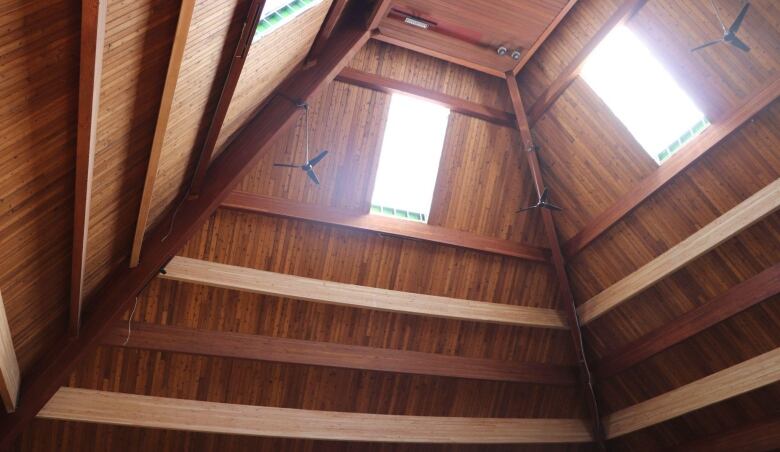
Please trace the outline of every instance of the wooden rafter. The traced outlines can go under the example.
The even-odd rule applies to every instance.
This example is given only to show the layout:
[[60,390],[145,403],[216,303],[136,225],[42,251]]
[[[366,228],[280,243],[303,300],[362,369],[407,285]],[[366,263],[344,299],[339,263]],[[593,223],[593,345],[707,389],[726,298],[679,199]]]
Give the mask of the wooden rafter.
[[307,61],[314,61],[319,53],[320,53],[330,37],[343,14],[347,4],[347,0],[334,0],[319,32],[306,58]]
[[[35,372],[27,377],[28,383],[21,390],[20,399],[24,401],[15,412],[0,418],[0,449],[9,447],[14,439],[67,379],[81,358],[95,349],[102,335],[108,331],[132,305],[136,296],[167,262],[205,222],[239,181],[258,162],[261,153],[273,140],[287,131],[297,119],[299,110],[287,100],[274,100],[248,121],[235,138],[211,165],[210,176],[204,184],[199,197],[184,201],[169,233],[169,225],[158,225],[151,231],[146,240],[150,245],[137,267],[117,269],[103,288],[93,296],[92,310],[86,312],[79,337],[70,341],[65,337],[56,342],[56,346],[39,361]],[[369,38],[369,32],[361,26],[349,25],[335,32],[316,65],[295,75],[286,87],[288,96],[308,100],[318,93],[326,83],[332,80],[345,64]]]
[[549,250],[512,241],[480,236],[465,232],[422,223],[401,221],[377,215],[362,214],[326,207],[241,192],[232,192],[221,207],[248,212],[266,214],[341,226],[388,235],[454,246],[477,251],[524,259],[537,262],[549,262]]
[[550,35],[558,26],[568,13],[574,6],[578,0],[569,0],[563,7],[552,21],[530,47],[524,51],[522,56],[512,70],[513,75],[517,75],[546,40]]
[[12,412],[16,409],[19,392],[21,377],[13,343],[12,336],[2,296],[0,293],[0,397],[7,412]]
[[604,418],[605,430],[608,438],[615,438],[668,420],[764,386],[780,381],[780,347],[770,351],[658,396],[609,415]]
[[87,255],[87,247],[94,161],[96,149],[96,139],[105,34],[107,0],[82,0],[79,79],[79,92],[77,126],[74,208],[74,216],[69,323],[70,335],[77,335],[80,323]]
[[763,421],[749,423],[740,427],[683,444],[675,448],[674,452],[722,452],[745,451],[765,451],[780,450],[780,415]]
[[[586,398],[586,403],[592,423],[592,435],[603,450],[605,435],[604,434],[593,381],[584,348],[584,344],[577,314],[575,308],[575,303],[566,269],[566,264],[561,251],[553,217],[549,209],[539,207],[551,252],[553,265],[558,281],[560,301],[566,313],[576,358],[579,364],[580,379],[583,386],[583,393]],[[523,105],[519,88],[515,75],[511,71],[506,73],[507,87],[515,113],[518,128],[524,149],[523,151],[527,156],[533,183],[537,194],[540,198],[545,188],[533,139]]]
[[219,99],[212,115],[204,141],[199,153],[197,162],[190,189],[190,194],[195,196],[199,193],[213,156],[218,138],[226,117],[230,103],[232,99],[255,34],[266,0],[252,0],[246,13],[241,35],[234,49],[225,51],[231,51],[233,56],[227,73],[223,81]]
[[392,3],[392,0],[377,0],[372,10],[371,11],[367,21],[367,26],[368,30],[374,31],[378,28],[380,23],[387,15]]
[[606,210],[598,215],[585,227],[565,243],[563,247],[564,255],[568,257],[574,256],[677,175],[685,170],[751,118],[765,108],[780,96],[780,77],[776,79],[738,108],[727,118],[710,126],[699,136],[673,155],[659,167]]
[[500,125],[515,128],[514,114],[508,112],[435,91],[423,88],[416,85],[365,72],[350,68],[344,68],[336,78],[338,81],[390,94],[395,93],[401,93],[421,98],[446,107],[455,112],[487,121]]
[[145,234],[152,202],[157,174],[174,95],[191,21],[195,0],[182,0],[174,39],[172,47],[153,138],[137,220],[131,251],[130,262],[130,268],[138,265],[142,246]]
[[583,325],[589,323],[625,302],[644,290],[683,267],[692,261],[780,208],[780,178],[776,180],[686,239],[624,278],[590,299],[578,307],[577,312]]
[[246,268],[177,256],[170,261],[160,277],[164,279],[307,301],[394,312],[463,320],[478,321],[522,326],[561,329],[567,329],[562,313],[555,310],[467,300],[397,291],[333,282]]
[[697,308],[688,312],[659,328],[645,335],[606,357],[597,363],[594,372],[599,379],[607,378],[621,372],[642,361],[736,314],[768,298],[780,293],[780,262],[750,279],[739,284]]
[[91,422],[118,425],[244,435],[350,441],[423,443],[469,443],[484,444],[507,443],[581,443],[590,441],[590,436],[582,421],[577,419],[518,419],[385,415],[308,410],[210,402],[148,396],[63,387],[40,412],[39,418]]
[[527,112],[529,124],[532,128],[542,116],[555,102],[578,76],[587,58],[603,39],[615,28],[629,20],[648,0],[625,0],[621,6],[608,19],[574,58],[540,96]]
[[147,324],[134,325],[129,340],[127,326],[124,322],[115,327],[103,340],[103,344],[162,351],[222,357],[321,366],[461,378],[556,385],[571,385],[576,383],[576,373],[572,367],[463,357],[409,351],[274,337]]

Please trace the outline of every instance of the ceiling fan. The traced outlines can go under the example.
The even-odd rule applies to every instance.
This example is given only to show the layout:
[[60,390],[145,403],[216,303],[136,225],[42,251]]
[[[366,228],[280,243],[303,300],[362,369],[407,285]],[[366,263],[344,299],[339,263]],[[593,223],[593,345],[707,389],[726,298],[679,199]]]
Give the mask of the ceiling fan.
[[325,149],[312,159],[309,158],[309,134],[308,111],[308,104],[303,101],[297,101],[287,98],[298,107],[304,109],[305,133],[305,145],[306,159],[304,164],[273,163],[273,167],[281,167],[298,168],[305,172],[311,181],[318,185],[321,184],[314,170],[314,166],[318,164],[329,152]]
[[722,20],[715,4],[710,0],[710,2],[715,12],[723,31],[723,37],[719,39],[711,41],[691,49],[691,53],[699,50],[722,42],[733,46],[745,52],[749,52],[751,48],[736,36],[750,5],[750,2],[745,2],[742,8],[733,22],[730,27],[726,28]]
[[562,211],[563,209],[549,202],[549,193],[548,188],[544,188],[539,198],[538,202],[534,205],[519,209],[517,213],[537,208],[545,208],[556,211]]

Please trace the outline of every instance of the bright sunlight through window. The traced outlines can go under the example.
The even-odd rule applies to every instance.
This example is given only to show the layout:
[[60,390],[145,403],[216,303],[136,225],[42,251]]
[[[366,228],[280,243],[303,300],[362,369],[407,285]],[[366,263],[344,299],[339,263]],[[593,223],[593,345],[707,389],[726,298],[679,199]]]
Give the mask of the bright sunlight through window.
[[372,213],[393,216],[416,221],[427,222],[432,200],[449,114],[449,109],[424,100],[399,94],[393,94],[387,119],[372,199]]
[[706,128],[710,124],[704,115],[638,38],[626,26],[619,26],[602,41],[587,59],[581,72],[582,77],[618,117],[651,157],[659,164]]
[[253,38],[254,41],[287,23],[308,9],[320,3],[323,0],[266,0],[255,34]]

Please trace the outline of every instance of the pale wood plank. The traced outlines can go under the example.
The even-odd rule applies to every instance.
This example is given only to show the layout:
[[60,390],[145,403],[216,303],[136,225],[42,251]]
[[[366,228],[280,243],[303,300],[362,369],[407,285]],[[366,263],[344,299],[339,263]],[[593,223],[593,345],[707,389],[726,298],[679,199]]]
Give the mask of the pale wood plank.
[[320,280],[251,269],[177,256],[167,264],[160,278],[267,295],[285,297],[308,301],[395,312],[465,320],[559,329],[568,329],[563,313],[555,310],[458,299],[397,291]]
[[582,443],[590,441],[590,436],[583,422],[578,419],[515,419],[385,415],[307,410],[220,403],[157,397],[62,387],[38,414],[38,418],[99,423],[105,424],[256,436],[352,441],[420,443],[474,443],[487,444],[510,443]]
[[185,46],[190,26],[195,0],[183,0],[181,6],[164,86],[151,149],[140,207],[131,250],[130,267],[136,267],[139,262],[141,249],[151,207],[151,203],[161,155],[179,72],[183,58]]
[[780,207],[780,179],[778,179],[689,237],[650,262],[579,306],[578,314],[583,324],[591,322],[687,264],[772,213]]
[[608,438],[615,438],[649,426],[654,425],[741,394],[771,384],[780,380],[780,347],[768,352],[661,395],[611,414],[604,418],[605,429]]
[[16,408],[21,378],[17,360],[3,300],[1,292],[0,295],[0,395],[7,412],[13,412]]

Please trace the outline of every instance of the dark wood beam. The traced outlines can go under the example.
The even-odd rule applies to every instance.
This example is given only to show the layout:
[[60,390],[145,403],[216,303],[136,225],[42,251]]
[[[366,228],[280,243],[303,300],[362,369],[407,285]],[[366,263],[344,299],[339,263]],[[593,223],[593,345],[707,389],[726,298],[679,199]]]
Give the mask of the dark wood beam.
[[[545,208],[537,209],[542,216],[545,231],[550,247],[553,265],[558,280],[560,301],[567,316],[576,358],[579,364],[579,372],[585,398],[592,424],[593,437],[601,449],[605,449],[604,443],[606,436],[603,428],[592,376],[585,353],[581,329],[577,315],[574,297],[571,288],[566,269],[566,264],[559,243],[555,224],[550,210]],[[536,149],[522,102],[520,91],[515,75],[511,71],[506,74],[507,86],[515,113],[518,128],[522,142],[529,166],[536,193],[540,198],[545,186],[543,180]]]
[[508,112],[424,88],[412,84],[365,72],[347,67],[343,69],[336,79],[338,81],[390,94],[395,93],[401,93],[421,98],[446,107],[455,112],[487,121],[500,125],[515,128],[514,114]]
[[[126,347],[221,357],[321,366],[484,380],[560,385],[571,385],[577,383],[575,370],[571,367],[463,357],[361,346],[235,333],[146,324],[134,324]],[[128,334],[127,325],[123,322],[114,327],[103,339],[104,345],[123,346]]]
[[613,29],[629,20],[648,0],[625,0],[616,12],[612,14],[596,33],[550,85],[539,97],[527,113],[529,125],[533,127],[536,123],[555,102],[578,76],[587,58],[591,53]]
[[723,140],[780,96],[780,79],[776,78],[773,82],[752,97],[723,121],[710,125],[704,132],[675,154],[606,210],[598,215],[585,227],[564,244],[563,249],[565,257],[574,256],[677,175],[689,167]]
[[367,23],[367,28],[372,31],[376,30],[379,26],[380,22],[386,17],[391,6],[392,2],[391,0],[376,0],[375,4],[369,15]]
[[568,13],[574,6],[578,0],[569,0],[563,7],[549,25],[545,29],[529,48],[524,50],[523,54],[518,62],[513,68],[512,73],[516,76],[522,69],[550,35],[558,26]]
[[264,8],[265,0],[252,0],[246,13],[241,35],[234,49],[227,47],[225,51],[233,54],[229,69],[222,83],[222,87],[219,99],[213,114],[200,152],[191,184],[190,195],[197,196],[200,190],[212,159],[218,137],[225,119],[231,101],[238,83],[239,78],[254,37],[260,17]]
[[315,61],[317,56],[326,44],[343,14],[346,6],[347,6],[347,0],[334,0],[332,3],[324,22],[307,56],[306,61],[308,62]]
[[722,452],[745,451],[767,451],[780,450],[780,414],[764,421],[752,422],[737,428],[686,443],[675,448],[675,452]]
[[[38,362],[27,377],[21,391],[19,408],[13,413],[0,417],[0,449],[9,447],[14,439],[67,379],[81,358],[94,351],[104,333],[108,332],[132,305],[137,295],[158,272],[205,222],[235,186],[259,160],[261,153],[275,138],[282,136],[297,119],[300,111],[286,99],[275,98],[262,110],[246,123],[236,137],[212,164],[207,178],[197,199],[188,199],[183,202],[170,232],[168,224],[157,226],[146,236],[147,251],[135,268],[118,268],[106,284],[94,297],[89,309],[84,314],[84,321],[79,338],[70,340],[64,337]],[[286,87],[286,94],[291,97],[309,100],[321,90],[323,86],[333,79],[354,54],[369,39],[369,32],[362,26],[350,25],[338,30],[314,66],[297,74]]]
[[70,335],[78,335],[81,317],[81,308],[87,252],[89,218],[91,209],[91,197],[94,161],[96,149],[96,139],[105,34],[107,0],[82,0],[79,81],[79,98],[78,103],[74,206],[74,218],[69,323]]
[[388,235],[454,246],[472,250],[519,258],[539,262],[549,262],[549,250],[533,246],[496,238],[479,236],[470,233],[417,222],[403,221],[378,215],[362,214],[332,208],[241,192],[233,192],[225,200],[221,207],[253,213],[266,214],[341,226]]
[[770,297],[780,293],[780,262],[755,276],[733,287],[724,293],[655,330],[645,335],[606,357],[596,364],[594,371],[598,379],[605,379],[617,374],[656,354],[677,344],[724,320],[729,318]]

